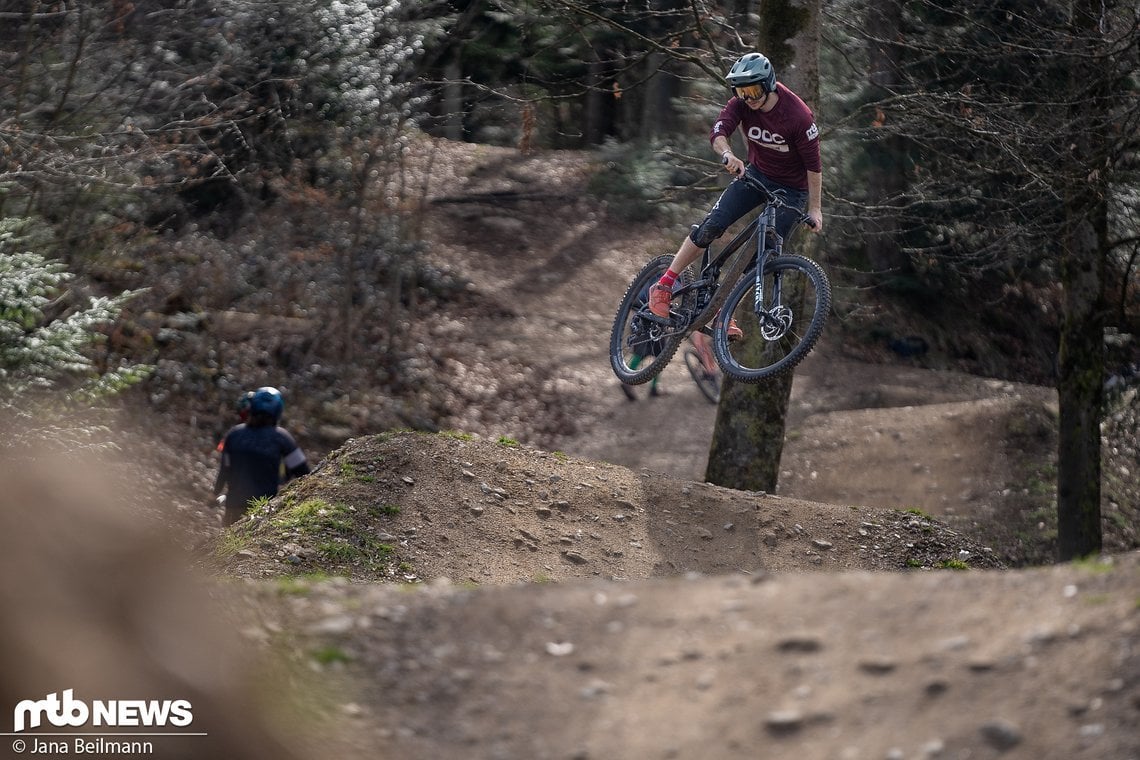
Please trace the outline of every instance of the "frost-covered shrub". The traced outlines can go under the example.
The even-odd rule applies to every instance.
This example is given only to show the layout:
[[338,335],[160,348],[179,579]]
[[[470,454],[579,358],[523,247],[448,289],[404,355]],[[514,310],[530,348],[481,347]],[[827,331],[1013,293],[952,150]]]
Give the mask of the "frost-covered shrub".
[[142,365],[128,365],[99,371],[85,350],[102,337],[98,328],[117,319],[123,305],[134,293],[128,291],[113,297],[95,297],[86,306],[63,309],[59,316],[49,317],[48,310],[59,310],[65,301],[65,285],[73,277],[60,262],[51,261],[36,253],[22,249],[21,221],[0,218],[0,411],[25,416],[43,411],[43,400],[53,411],[62,411],[118,391],[143,378],[150,368]]

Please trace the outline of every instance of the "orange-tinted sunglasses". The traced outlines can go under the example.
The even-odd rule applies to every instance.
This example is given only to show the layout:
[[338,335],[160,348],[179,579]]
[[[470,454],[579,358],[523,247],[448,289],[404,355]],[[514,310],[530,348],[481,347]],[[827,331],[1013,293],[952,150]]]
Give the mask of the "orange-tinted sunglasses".
[[759,101],[763,99],[765,94],[760,85],[747,85],[749,86],[738,87],[734,88],[738,96],[746,101]]

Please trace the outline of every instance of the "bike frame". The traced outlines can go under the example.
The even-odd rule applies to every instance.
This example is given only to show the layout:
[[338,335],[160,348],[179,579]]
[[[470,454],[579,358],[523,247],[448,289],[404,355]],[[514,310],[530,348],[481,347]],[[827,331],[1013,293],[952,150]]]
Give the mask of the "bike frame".
[[[680,331],[682,339],[697,330],[709,333],[707,325],[720,309],[732,287],[720,287],[737,283],[755,257],[756,265],[755,311],[762,324],[774,323],[763,306],[764,302],[762,276],[765,263],[769,255],[780,255],[784,239],[774,231],[777,209],[787,206],[780,197],[772,193],[746,174],[744,180],[767,195],[763,210],[714,256],[711,247],[705,249],[702,255],[699,278],[677,290],[673,298],[692,292],[700,292],[713,287],[713,294],[708,305]],[[724,277],[720,276],[722,267],[752,238],[756,239],[755,256],[744,252],[738,256]],[[780,292],[778,279],[775,286],[775,303],[779,304]],[[770,235],[775,239],[772,246],[766,245]],[[654,322],[661,322],[660,318],[649,315]]]

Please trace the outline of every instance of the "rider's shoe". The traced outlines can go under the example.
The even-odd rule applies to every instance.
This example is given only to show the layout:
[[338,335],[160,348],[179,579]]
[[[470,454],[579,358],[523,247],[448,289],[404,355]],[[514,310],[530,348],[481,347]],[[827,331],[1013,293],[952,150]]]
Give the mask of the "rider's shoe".
[[658,283],[650,287],[648,307],[650,312],[656,316],[667,319],[669,315],[670,302],[672,297],[672,293],[670,289]]
[[741,329],[734,318],[730,318],[726,331],[728,340],[731,341],[738,341],[743,339],[744,335]]

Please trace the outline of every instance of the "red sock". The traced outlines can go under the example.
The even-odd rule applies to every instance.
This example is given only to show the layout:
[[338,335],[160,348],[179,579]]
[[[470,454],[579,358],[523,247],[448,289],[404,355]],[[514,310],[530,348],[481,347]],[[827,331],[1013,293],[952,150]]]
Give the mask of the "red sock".
[[662,275],[658,283],[667,289],[672,290],[679,275],[670,268]]

